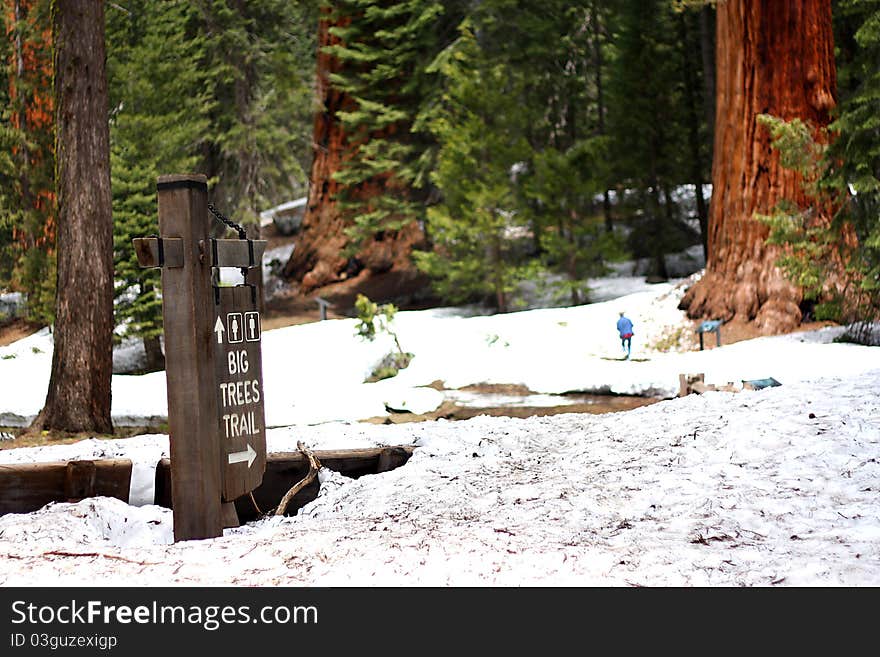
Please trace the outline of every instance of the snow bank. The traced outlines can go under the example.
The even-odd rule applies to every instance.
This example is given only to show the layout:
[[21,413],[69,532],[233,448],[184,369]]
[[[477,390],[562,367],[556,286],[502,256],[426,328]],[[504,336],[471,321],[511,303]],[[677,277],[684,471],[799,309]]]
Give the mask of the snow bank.
[[[852,376],[821,378],[753,392],[697,394],[625,412],[600,415],[572,414],[521,419],[480,417],[464,422],[437,422],[387,426],[342,424],[299,428],[297,437],[310,445],[332,430],[342,444],[409,443],[419,446],[407,465],[394,471],[352,480],[324,470],[322,495],[293,518],[269,518],[226,532],[222,538],[167,545],[171,516],[153,508],[131,509],[115,500],[95,499],[72,505],[53,505],[35,514],[3,517],[0,531],[0,569],[0,583],[8,586],[51,584],[199,585],[564,586],[771,586],[880,586],[880,460],[880,400],[876,394],[880,369]],[[59,557],[58,551],[91,555]]]

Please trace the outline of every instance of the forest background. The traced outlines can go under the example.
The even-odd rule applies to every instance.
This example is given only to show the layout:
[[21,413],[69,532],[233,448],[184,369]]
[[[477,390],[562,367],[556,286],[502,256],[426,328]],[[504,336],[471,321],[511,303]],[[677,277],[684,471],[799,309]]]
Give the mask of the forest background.
[[[161,367],[161,301],[157,272],[137,268],[130,239],[157,233],[155,182],[161,173],[205,172],[213,205],[258,235],[260,210],[307,195],[306,212],[284,275],[302,295],[349,277],[405,270],[423,276],[441,303],[481,301],[502,312],[515,309],[514,291],[525,280],[545,281],[573,305],[590,300],[585,280],[625,257],[649,260],[648,280],[667,279],[667,255],[701,243],[708,264],[706,276],[683,301],[694,317],[749,320],[766,333],[783,332],[814,316],[845,322],[869,322],[877,317],[880,265],[880,0],[806,0],[796,3],[748,0],[713,2],[658,0],[516,1],[349,0],[327,3],[285,0],[165,2],[122,0],[103,4],[101,32],[106,55],[116,337],[140,336],[156,367]],[[0,288],[24,293],[28,320],[45,325],[56,321],[58,232],[58,112],[53,6],[48,0],[5,0],[0,76]],[[54,11],[62,14],[78,3],[58,3]]]

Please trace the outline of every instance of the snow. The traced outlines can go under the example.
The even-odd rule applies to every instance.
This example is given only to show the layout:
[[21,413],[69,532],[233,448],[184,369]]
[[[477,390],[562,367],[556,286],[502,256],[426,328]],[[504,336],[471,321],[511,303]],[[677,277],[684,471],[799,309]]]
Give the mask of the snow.
[[[389,337],[366,343],[355,336],[354,320],[330,320],[264,332],[263,349],[268,451],[292,451],[299,440],[316,450],[404,444],[417,446],[413,456],[402,468],[353,480],[322,469],[320,496],[293,517],[263,519],[226,532],[222,538],[171,544],[172,512],[149,504],[151,467],[168,451],[168,436],[155,434],[120,440],[87,440],[68,445],[0,451],[0,463],[129,457],[135,462],[131,505],[104,497],[50,505],[34,513],[0,518],[0,586],[306,585],[311,586],[732,586],[879,586],[880,575],[880,348],[833,342],[844,330],[837,327],[724,345],[700,352],[677,304],[687,280],[635,289],[625,296],[590,305],[487,316],[449,309],[397,313],[394,325],[403,348],[415,354],[412,364],[391,380],[363,384],[371,366],[393,347]],[[415,413],[440,405],[445,392],[424,386],[438,379],[451,389],[482,382],[524,385],[540,397],[568,391],[658,394],[667,400],[622,413],[557,415],[522,419],[481,416],[470,420],[379,425],[357,422],[407,404]],[[0,349],[0,418],[27,418],[37,412],[46,394],[52,337],[44,331]],[[164,375],[116,375],[113,381],[113,418],[139,422],[165,415]],[[773,376],[783,385],[756,391],[716,392],[677,398],[678,374],[698,372],[718,384]],[[614,324],[621,309],[636,323],[632,362],[621,360]]]

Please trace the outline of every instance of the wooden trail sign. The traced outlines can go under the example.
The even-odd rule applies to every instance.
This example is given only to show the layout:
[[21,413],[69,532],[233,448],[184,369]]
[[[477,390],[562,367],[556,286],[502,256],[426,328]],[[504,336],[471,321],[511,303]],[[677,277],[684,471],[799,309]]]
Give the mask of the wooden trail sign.
[[261,337],[260,316],[255,298],[251,293],[254,288],[246,286],[219,288],[219,303],[215,307],[214,331],[215,337],[215,367],[218,402],[218,431],[223,449],[222,489],[224,501],[230,502],[258,487],[261,483],[266,461],[266,445],[261,357]]
[[[162,175],[157,182],[160,236],[132,240],[141,267],[161,267],[174,529],[175,541],[222,536],[223,527],[238,524],[232,500],[258,487],[265,469],[265,437],[261,356],[260,318],[256,301],[262,291],[246,285],[228,288],[218,287],[215,267],[259,268],[266,241],[210,239],[206,180],[204,175]],[[232,321],[234,341],[228,341]]]

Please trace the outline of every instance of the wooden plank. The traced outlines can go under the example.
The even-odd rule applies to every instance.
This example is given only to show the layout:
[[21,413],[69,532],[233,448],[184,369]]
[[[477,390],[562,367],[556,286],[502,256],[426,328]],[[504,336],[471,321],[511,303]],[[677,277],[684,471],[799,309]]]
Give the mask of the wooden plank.
[[147,238],[136,238],[132,240],[140,267],[161,267],[178,268],[183,266],[183,240],[176,238],[164,238],[151,237]]
[[[205,259],[214,267],[255,268],[261,266],[264,253],[268,242],[264,240],[216,239],[210,239],[200,244],[200,250],[204,255]],[[251,260],[251,248],[253,257]]]
[[207,180],[204,175],[159,176],[157,184],[160,233],[162,237],[180,237],[183,242],[183,268],[162,268],[162,291],[170,445],[175,541],[217,537],[222,535],[220,448],[217,439],[217,402],[215,389],[212,339],[213,295],[210,264],[200,257],[200,244],[208,239]]
[[65,482],[65,495],[69,501],[77,501],[95,495],[96,471],[96,467],[94,461],[70,461],[67,466]]
[[377,473],[383,473],[397,468],[406,463],[411,455],[412,452],[400,447],[389,447],[382,450],[378,456]]
[[235,528],[240,526],[239,517],[233,502],[224,502],[221,507],[221,512],[223,520],[223,528]]
[[[380,472],[380,457],[386,452],[385,468],[394,464],[398,467],[404,464],[415,450],[414,446],[400,446],[342,450],[321,450],[313,452],[323,466],[352,478]],[[261,485],[252,491],[257,504],[263,513],[277,506],[286,492],[307,474],[309,468],[308,459],[299,451],[271,454],[267,456],[266,468]],[[156,505],[172,507],[170,464],[168,458],[159,462],[156,472]],[[315,499],[319,490],[317,479],[299,492],[288,505],[288,515],[292,515],[300,508]],[[241,521],[246,522],[257,518],[258,514],[248,494],[235,499],[235,506]]]
[[0,514],[33,512],[52,502],[63,502],[81,497],[75,493],[87,491],[93,496],[108,496],[128,502],[132,463],[127,459],[102,459],[91,461],[82,461],[71,467],[71,462],[64,461],[22,464],[0,464]]

